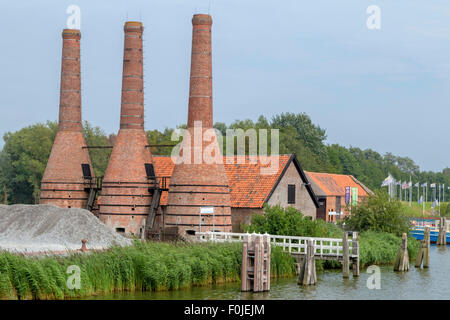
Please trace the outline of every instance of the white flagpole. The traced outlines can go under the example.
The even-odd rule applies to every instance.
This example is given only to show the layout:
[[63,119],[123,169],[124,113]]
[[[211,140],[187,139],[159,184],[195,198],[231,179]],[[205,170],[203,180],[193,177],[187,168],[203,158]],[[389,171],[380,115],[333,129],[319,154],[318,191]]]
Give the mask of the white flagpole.
[[[423,210],[423,217],[424,219],[425,207],[425,202],[423,198],[422,198]],[[423,195],[421,196],[423,197]],[[424,195],[424,192],[423,193]]]

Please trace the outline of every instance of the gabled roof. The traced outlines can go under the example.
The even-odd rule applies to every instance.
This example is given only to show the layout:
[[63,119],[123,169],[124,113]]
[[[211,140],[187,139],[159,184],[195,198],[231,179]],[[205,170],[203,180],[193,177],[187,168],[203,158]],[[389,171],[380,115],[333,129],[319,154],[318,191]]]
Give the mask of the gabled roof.
[[[295,155],[279,155],[279,165],[272,174],[261,174],[261,169],[268,169],[270,165],[266,158],[258,159],[257,163],[252,163],[248,156],[238,156],[224,157],[224,164],[227,174],[231,191],[230,197],[231,203],[231,207],[240,208],[262,208],[264,204],[268,201],[290,164],[293,162],[297,169],[303,182],[306,186],[309,193],[317,208],[319,206],[313,190]],[[172,159],[168,156],[153,156],[153,161],[156,175],[160,177],[164,176],[171,177],[174,166]],[[161,205],[166,205],[168,196],[167,192],[163,192],[160,201]]]
[[351,175],[335,174],[327,173],[305,172],[309,179],[316,195],[319,196],[345,196],[345,187],[358,187],[358,196],[363,197],[367,197],[370,190]]

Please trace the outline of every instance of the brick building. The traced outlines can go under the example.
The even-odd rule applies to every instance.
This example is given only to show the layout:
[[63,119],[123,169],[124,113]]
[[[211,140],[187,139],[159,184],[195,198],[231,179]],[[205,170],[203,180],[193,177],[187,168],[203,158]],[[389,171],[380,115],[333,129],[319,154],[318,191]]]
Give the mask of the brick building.
[[347,206],[346,201],[346,187],[357,188],[358,203],[365,201],[369,195],[373,194],[373,192],[363,184],[351,175],[323,173],[309,172],[305,172],[317,198],[319,205],[317,212],[317,218],[327,221],[336,221],[340,217],[334,213],[342,213],[342,217],[350,214],[350,210]]
[[[261,169],[265,166],[261,162],[251,163],[248,157],[224,157],[224,164],[229,183],[231,208],[231,223],[233,232],[241,231],[241,224],[248,224],[252,214],[263,214],[263,205],[280,205],[284,207],[292,206],[299,210],[305,215],[315,219],[319,205],[313,190],[295,155],[280,155],[278,168],[274,174],[261,174]],[[174,164],[170,157],[162,156],[152,156],[157,177],[170,177],[173,172]],[[168,192],[163,192],[161,196],[160,208],[156,224],[162,227],[164,223],[161,218],[161,213],[165,214],[167,209]],[[203,219],[198,211],[195,218],[196,222],[193,227],[199,224],[197,220]],[[217,231],[223,231],[220,225],[212,228]],[[170,186],[170,178],[166,180]]]

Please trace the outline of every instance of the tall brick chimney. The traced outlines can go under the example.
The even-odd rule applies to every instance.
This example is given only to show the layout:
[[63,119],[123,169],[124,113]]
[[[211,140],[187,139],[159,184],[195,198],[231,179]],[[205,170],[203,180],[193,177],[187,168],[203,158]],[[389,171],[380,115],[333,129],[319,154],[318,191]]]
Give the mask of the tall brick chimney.
[[85,189],[87,182],[83,175],[82,163],[89,169],[93,176],[93,172],[88,152],[85,141],[82,130],[81,115],[81,78],[80,55],[80,44],[81,34],[79,30],[65,29],[62,34],[63,41],[62,52],[62,60],[60,94],[59,119],[58,130],[42,180],[40,198],[40,204],[53,204],[60,207],[71,208],[86,208],[88,193]]
[[146,147],[148,142],[144,127],[144,103],[143,80],[143,45],[142,41],[143,27],[141,22],[125,22],[124,30],[125,34],[124,45],[124,51],[120,127],[104,178],[101,197],[99,201],[99,211],[100,219],[111,228],[119,232],[138,235],[144,230],[145,220],[150,208],[153,193],[148,189],[152,186],[147,176],[146,166],[153,166],[151,151]]
[[[212,132],[213,123],[212,94],[212,64],[211,33],[212,19],[210,15],[198,14],[192,18],[193,29],[189,101],[188,114],[188,131],[192,139],[187,139],[185,134],[182,145],[182,153],[190,152],[191,163],[177,163],[174,168],[169,188],[168,203],[165,215],[165,227],[178,227],[180,234],[195,231],[209,231],[213,230],[231,232],[231,214],[229,184],[225,169],[222,160],[215,163],[210,163],[202,160],[206,148],[213,146],[218,150],[218,146],[215,133],[204,139],[200,144],[194,134]],[[201,132],[198,128],[199,123],[202,127]],[[219,154],[221,160],[223,155]]]

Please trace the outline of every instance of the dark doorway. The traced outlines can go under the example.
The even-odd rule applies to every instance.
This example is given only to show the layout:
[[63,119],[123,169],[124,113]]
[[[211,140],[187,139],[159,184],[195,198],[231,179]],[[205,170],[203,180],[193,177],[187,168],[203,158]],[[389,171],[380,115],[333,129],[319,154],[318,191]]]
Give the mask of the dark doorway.
[[319,208],[317,208],[317,219],[321,219],[325,221],[326,221],[326,198],[319,198],[318,200],[319,204]]

